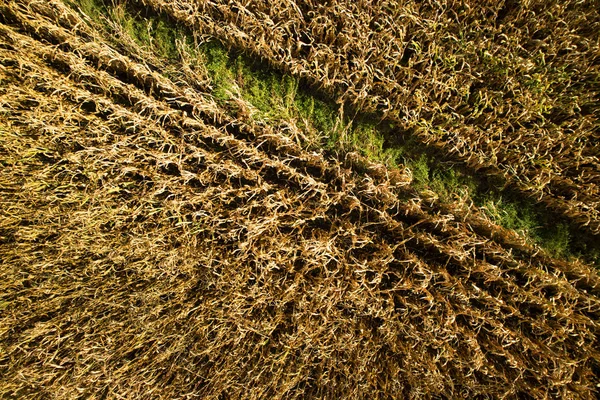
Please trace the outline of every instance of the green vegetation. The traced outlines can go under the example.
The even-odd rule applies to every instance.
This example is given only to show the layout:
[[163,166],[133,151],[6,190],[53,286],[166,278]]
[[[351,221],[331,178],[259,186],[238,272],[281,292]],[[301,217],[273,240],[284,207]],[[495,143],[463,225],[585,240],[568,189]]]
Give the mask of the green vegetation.
[[169,59],[177,59],[178,55],[176,40],[181,35],[180,31],[169,25],[163,20],[154,18],[150,19],[142,19],[139,15],[133,16],[126,11],[125,7],[114,7],[111,12],[111,18],[120,23],[126,32],[130,33],[139,45],[144,46],[150,46],[158,57]]
[[107,8],[102,0],[63,0],[68,4],[76,9],[78,9],[85,15],[86,15],[95,21],[98,21],[104,17],[107,13]]
[[[184,58],[196,61],[209,77],[213,96],[217,101],[234,109],[236,98],[251,104],[250,117],[272,123],[292,122],[309,134],[307,147],[324,149],[331,152],[341,151],[358,151],[373,160],[391,167],[406,165],[412,172],[416,189],[433,194],[442,200],[449,201],[458,197],[472,202],[483,209],[494,222],[506,228],[515,230],[554,255],[566,258],[579,257],[600,266],[600,246],[579,232],[578,228],[563,221],[557,221],[554,216],[533,201],[505,191],[483,177],[476,177],[451,163],[442,161],[442,157],[406,135],[400,135],[395,127],[362,115],[345,115],[343,107],[316,93],[293,77],[278,72],[242,54],[228,49],[217,41],[196,43],[190,34],[163,16],[156,16],[146,10],[133,10],[130,3],[104,3],[100,0],[73,0],[84,13],[97,21],[102,14],[121,27],[140,47],[150,50],[160,59],[167,59],[176,65]],[[500,63],[489,58],[489,63],[496,62],[498,73],[504,73]],[[533,76],[528,84],[535,85],[541,83]]]

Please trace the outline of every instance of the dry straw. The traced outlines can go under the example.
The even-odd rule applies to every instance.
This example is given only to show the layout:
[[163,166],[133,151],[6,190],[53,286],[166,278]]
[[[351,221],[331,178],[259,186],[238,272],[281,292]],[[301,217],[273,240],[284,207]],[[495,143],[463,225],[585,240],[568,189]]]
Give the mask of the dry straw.
[[[251,120],[215,102],[192,81],[176,82],[141,62],[133,42],[117,51],[58,0],[29,0],[0,4],[0,162],[0,261],[0,395],[4,397],[46,398],[473,398],[477,396],[505,398],[594,398],[598,395],[600,287],[597,273],[585,265],[556,260],[492,223],[468,205],[421,198],[411,186],[410,171],[389,171],[350,152],[334,158],[306,151],[293,140],[295,126],[271,127]],[[308,14],[302,7],[280,8],[291,19]]]

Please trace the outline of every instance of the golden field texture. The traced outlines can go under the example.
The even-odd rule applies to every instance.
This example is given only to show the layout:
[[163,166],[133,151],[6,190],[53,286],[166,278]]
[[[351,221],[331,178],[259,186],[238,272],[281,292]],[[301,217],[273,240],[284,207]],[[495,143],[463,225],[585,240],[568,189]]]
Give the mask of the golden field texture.
[[[292,123],[269,124],[251,119],[242,98],[225,107],[209,94],[211,83],[203,71],[184,63],[174,76],[162,62],[125,40],[119,48],[72,8],[57,0],[8,0],[0,6],[0,398],[255,399],[336,398],[598,398],[600,379],[600,280],[595,269],[581,262],[556,259],[513,232],[497,226],[470,204],[427,198],[413,187],[410,169],[387,169],[353,152],[319,152],[303,147],[305,132]],[[228,21],[228,40],[243,46],[243,28],[256,38],[256,28],[276,36],[278,25],[250,19],[251,12],[237,10],[238,22],[213,3],[182,12],[192,2],[150,3],[180,18],[186,13],[199,18],[192,23],[211,28],[217,8]],[[575,199],[560,199],[552,171],[515,162],[528,186],[541,176],[553,176],[540,190],[548,204],[590,205],[589,211],[572,214],[590,216],[588,227],[598,229],[591,192]],[[294,73],[332,78],[332,90],[354,70],[335,70],[321,76],[308,48],[287,55],[283,40],[270,44],[273,62],[288,63]],[[404,95],[395,85],[388,99],[374,92],[376,75],[366,76],[345,90],[353,103],[378,109],[386,102],[392,117]],[[475,159],[486,148],[477,135],[489,122],[484,110],[480,121],[467,123],[474,115],[462,115],[473,136],[457,131],[453,138],[465,144],[455,152]],[[591,114],[580,118],[565,116],[576,135],[596,126]],[[592,147],[580,145],[581,172],[595,167]],[[443,105],[427,100],[431,111],[414,103],[415,119],[406,118],[407,127]],[[286,16],[292,23],[308,12],[302,8],[281,6]],[[566,138],[564,152],[553,152],[555,162],[577,155]],[[515,99],[511,115],[538,118]],[[510,145],[497,154],[493,167],[502,170]],[[344,43],[331,41],[325,33],[317,39],[340,52]],[[568,181],[580,188],[589,176],[582,172]],[[534,128],[516,127],[513,134],[527,137]],[[368,21],[356,20],[365,29],[379,29]],[[541,146],[531,161],[545,160]],[[542,144],[531,132],[531,148]],[[345,30],[343,9],[335,9]],[[414,29],[415,40],[428,33]],[[391,54],[387,48],[372,54]],[[491,103],[497,94],[486,92]]]

